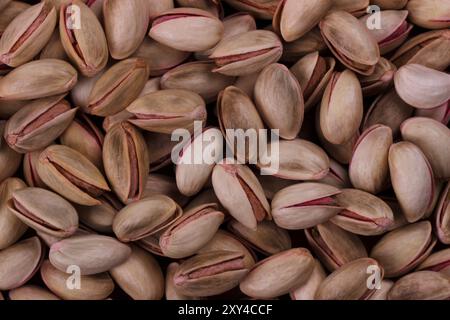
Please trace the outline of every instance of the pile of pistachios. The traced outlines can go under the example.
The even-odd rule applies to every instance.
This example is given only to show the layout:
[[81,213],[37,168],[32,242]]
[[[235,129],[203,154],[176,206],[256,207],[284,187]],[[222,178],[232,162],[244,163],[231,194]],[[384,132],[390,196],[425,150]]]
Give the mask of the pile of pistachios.
[[[233,299],[356,300],[450,299],[450,0],[59,0],[26,1],[0,0],[0,300]],[[247,146],[239,149],[228,131],[264,132],[270,139],[264,155]],[[189,137],[183,144],[173,136],[186,131]],[[264,135],[253,136],[261,146]],[[212,152],[214,162],[203,160]]]

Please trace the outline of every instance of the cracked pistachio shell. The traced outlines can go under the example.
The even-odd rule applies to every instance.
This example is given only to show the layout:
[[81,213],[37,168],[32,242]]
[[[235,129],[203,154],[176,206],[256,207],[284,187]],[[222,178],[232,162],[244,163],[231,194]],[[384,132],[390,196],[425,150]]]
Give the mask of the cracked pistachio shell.
[[298,287],[291,289],[290,293],[289,293],[292,300],[314,300],[317,290],[320,285],[324,280],[326,278],[326,274],[323,268],[318,260],[315,260],[315,265],[313,270],[308,280],[303,284]]
[[224,31],[224,27],[222,22],[212,14],[204,10],[193,8],[175,8],[161,13],[153,22],[149,34],[150,37],[163,44],[178,50],[192,52],[201,51],[209,49],[216,45],[221,39]]
[[255,18],[270,20],[272,20],[280,0],[225,0],[225,2],[240,11],[248,12],[255,16]]
[[394,78],[395,73],[397,70],[396,66],[385,58],[381,57],[379,61],[375,67],[374,74],[367,76],[359,76],[359,80],[361,84],[364,97],[370,96],[374,96],[384,92],[392,85]]
[[331,219],[331,222],[344,229],[355,234],[368,236],[371,235],[378,235],[386,232],[394,223],[394,217],[392,209],[381,199],[369,193],[355,189],[344,189],[336,198],[337,204],[345,209]]
[[448,125],[450,121],[450,101],[448,101],[441,106],[431,109],[416,109],[415,112],[415,116],[418,117],[424,117],[428,118],[433,119],[442,123],[445,125]]
[[388,127],[383,125],[374,125],[362,133],[355,146],[349,168],[349,176],[353,186],[358,189],[374,194],[381,192],[385,188],[389,175],[389,171],[388,156],[390,147],[393,142],[392,130]]
[[285,41],[290,42],[294,41],[302,37],[309,31],[314,28],[327,13],[333,4],[333,0],[320,0],[316,1],[302,0],[284,0],[279,2],[278,6],[273,19],[273,29],[280,33]]
[[164,277],[159,264],[151,254],[132,244],[131,249],[131,254],[127,260],[120,265],[113,268],[109,271],[115,282],[134,300],[160,300],[164,294]]
[[208,252],[223,251],[230,251],[239,252],[243,254],[244,258],[244,265],[251,267],[256,263],[256,255],[238,239],[232,234],[226,231],[219,229],[211,240],[197,252],[199,254]]
[[394,77],[395,87],[398,94],[405,102],[414,107],[421,109],[431,109],[440,106],[450,100],[450,75],[418,64],[409,64],[400,68]]
[[102,157],[102,148],[104,139],[104,135],[101,131],[91,120],[86,114],[80,112],[60,137],[61,144],[79,152],[91,161],[95,166],[101,170],[103,168]]
[[116,0],[104,0],[103,7],[103,14],[105,33],[111,55],[114,59],[119,60],[125,59],[134,53],[145,38],[148,28],[149,21],[148,10],[148,1],[144,0],[132,0],[128,1]]
[[136,241],[156,233],[164,229],[175,222],[182,214],[182,209],[169,197],[161,195],[155,195],[129,204],[117,213],[113,222],[113,230],[118,239],[124,242]]
[[138,97],[147,82],[149,75],[149,68],[145,60],[140,58],[130,58],[117,63],[107,70],[94,84],[88,98],[88,106],[84,107],[84,111],[91,114],[104,117],[115,114],[123,110]]
[[[186,196],[192,196],[198,193],[206,184],[210,180],[213,169],[216,163],[221,160],[220,156],[223,149],[223,137],[219,129],[215,128],[210,128],[203,131],[195,136],[180,150],[178,158],[175,163],[176,163],[175,174],[177,186],[180,192]],[[201,155],[201,159],[197,158]]]
[[42,2],[28,8],[23,11],[12,20],[2,34],[0,40],[0,61],[5,64],[11,67],[17,67],[32,60],[43,48],[51,37],[56,24],[56,12],[50,1],[42,1]]
[[420,117],[413,117],[404,122],[401,127],[401,131],[403,139],[412,143],[419,147],[425,155],[429,161],[434,173],[437,178],[448,179],[450,178],[450,129],[445,125],[432,119]]
[[318,27],[316,27],[310,31],[300,38],[292,42],[288,43],[287,42],[283,43],[283,52],[281,60],[285,62],[290,62],[295,63],[303,57],[316,51],[323,51],[327,49],[327,45],[325,43]]
[[289,230],[297,230],[309,228],[325,222],[340,212],[343,208],[336,204],[336,198],[340,193],[339,189],[328,185],[317,183],[302,183],[290,186],[276,193],[272,201],[272,215],[275,223],[280,227]]
[[106,175],[110,183],[112,188],[121,201],[125,203],[141,199],[148,175],[149,165],[148,149],[144,138],[137,128],[127,122],[116,124],[111,130],[106,133],[103,149],[103,162]]
[[[73,0],[61,5],[59,17],[59,26],[61,42],[67,55],[70,59],[84,76],[91,77],[95,75],[106,66],[109,57],[108,46],[102,26],[98,19],[92,10],[80,0]],[[69,28],[74,18],[71,14],[75,14],[70,6],[76,6],[80,27]]]
[[37,300],[61,300],[59,298],[48,290],[38,286],[32,285],[25,285],[18,288],[9,291],[8,295],[9,295],[10,300],[16,301]]
[[[250,168],[244,165],[228,163],[230,161],[224,160],[224,162],[217,164],[214,168],[212,176],[212,182],[216,196],[227,211],[238,221],[248,228],[255,230],[257,229],[257,223],[267,219],[271,220],[270,211],[270,207],[261,185]],[[227,159],[233,162],[234,160]]]
[[333,53],[345,66],[358,73],[364,75],[369,75],[374,72],[375,66],[380,58],[380,51],[376,41],[364,24],[349,13],[342,11],[332,11],[319,24],[322,35],[329,48]]
[[325,222],[327,223],[320,224],[310,229],[306,229],[305,232],[306,237],[313,251],[328,270],[332,272],[349,262],[368,256],[366,249],[358,236],[342,229],[330,222]]
[[398,280],[391,289],[388,294],[388,300],[448,300],[450,296],[450,281],[449,277],[441,273],[432,271],[418,271],[407,275]]
[[253,298],[262,299],[271,299],[288,293],[291,289],[307,282],[315,266],[315,260],[307,249],[301,248],[296,248],[287,250],[271,256],[261,261],[254,266],[240,283],[240,290],[247,295]]
[[[225,215],[219,211],[216,204],[205,204],[192,209],[186,212],[163,232],[159,239],[159,243],[164,256],[177,259],[188,257],[194,254],[211,240],[224,220]],[[197,231],[202,229],[202,233]]]
[[394,191],[402,209],[407,219],[410,223],[420,220],[431,208],[435,195],[435,184],[434,175],[430,164],[423,152],[415,145],[409,142],[400,142],[391,146],[389,153],[389,164],[391,181]]
[[5,249],[17,242],[26,231],[29,228],[23,223],[12,213],[8,209],[7,205],[8,201],[12,198],[14,191],[26,188],[26,184],[21,180],[17,178],[8,178],[3,181],[0,185],[0,230],[3,230],[0,234],[0,250]]
[[36,187],[45,188],[46,186],[39,176],[37,172],[37,165],[40,154],[43,150],[43,149],[32,152],[26,153],[23,159],[23,172],[24,178],[28,186],[32,187]]
[[279,134],[281,138],[291,140],[296,138],[302,126],[304,114],[304,102],[301,88],[297,80],[287,67],[281,64],[271,64],[263,69],[259,75],[255,84],[254,93],[255,104],[265,123],[272,129],[279,129]]
[[8,290],[20,287],[31,279],[38,269],[43,257],[43,247],[38,237],[33,237],[21,241],[1,251],[0,252],[0,290]]
[[387,126],[391,128],[393,136],[397,136],[400,131],[401,124],[413,115],[414,109],[403,101],[398,95],[394,88],[393,88],[385,93],[378,96],[368,110],[363,123],[363,129],[366,130],[371,127],[378,124]]
[[101,273],[93,275],[82,275],[80,278],[81,285],[79,289],[73,290],[69,289],[67,284],[71,273],[67,273],[59,270],[52,265],[49,260],[43,262],[40,270],[41,276],[46,286],[56,295],[65,300],[105,300],[113,291],[115,286],[113,281],[108,273]]
[[417,270],[420,271],[424,270],[431,271],[436,271],[446,275],[446,276],[450,276],[450,249],[445,249],[436,252],[430,255],[418,266]]
[[318,182],[329,185],[334,186],[340,189],[344,188],[348,188],[351,187],[351,184],[347,169],[343,166],[333,159],[330,159],[330,169],[327,175],[323,178],[316,181]]
[[409,18],[411,22],[421,27],[428,29],[433,29],[450,28],[450,4],[448,1],[434,0],[409,0],[406,8],[409,12]]
[[398,68],[406,64],[419,64],[437,70],[444,71],[450,64],[450,55],[447,54],[450,49],[450,30],[446,29],[441,30],[436,30],[422,33],[412,38],[399,48],[392,57],[391,60]]
[[52,236],[63,238],[71,236],[78,228],[78,216],[74,207],[66,200],[60,196],[50,191],[39,188],[26,188],[24,189],[16,190],[7,204],[8,211],[13,214],[25,224],[36,230]]
[[225,292],[237,286],[249,270],[250,266],[245,265],[244,260],[244,256],[241,252],[225,251],[213,251],[199,254],[181,263],[173,278],[175,286],[175,290],[180,294],[192,297],[203,297],[217,295]]
[[123,207],[119,200],[118,200],[111,194],[104,194],[98,199],[101,203],[100,205],[92,206],[85,206],[77,205],[76,208],[80,220],[83,224],[97,232],[104,233],[113,233],[112,224],[113,226],[113,221],[118,212]]
[[68,63],[64,61],[55,59],[43,59],[26,63],[15,69],[9,73],[4,77],[0,79],[0,98],[4,100],[29,100],[47,97],[64,93],[71,90],[75,85],[77,81],[77,71]]
[[17,152],[22,153],[32,152],[46,147],[59,137],[68,127],[73,120],[78,108],[71,108],[70,104],[60,95],[36,100],[24,106],[9,119],[6,125],[4,134],[6,142]]
[[80,269],[81,275],[92,275],[105,272],[125,262],[131,253],[130,247],[120,242],[114,238],[106,236],[91,234],[93,235],[84,235],[76,236],[59,241],[51,245],[49,256],[51,264],[59,270],[65,272],[70,265],[77,265]]
[[[408,12],[407,10],[387,10],[379,12],[380,28],[367,28],[377,42],[380,48],[380,53],[383,55],[390,52],[400,46],[407,38],[413,27],[413,25],[407,22]],[[368,14],[359,19],[365,26],[369,26],[372,24],[369,20],[372,15]]]
[[5,128],[5,121],[0,121],[0,181],[1,181],[14,175],[14,174],[20,166],[22,159],[22,155],[11,149],[3,137]]
[[367,273],[370,268],[374,268],[379,270],[381,279],[382,280],[384,272],[382,267],[376,260],[369,258],[360,258],[342,266],[327,277],[320,285],[316,293],[315,299],[320,300],[368,300],[376,291],[376,289],[368,289],[368,278],[371,273]]
[[146,237],[136,242],[141,248],[155,255],[161,256],[162,257],[164,256],[159,245],[159,237],[161,233],[162,232],[158,232],[154,234]]
[[190,297],[180,294],[176,291],[175,286],[173,279],[179,267],[179,263],[175,262],[173,262],[168,265],[166,270],[165,285],[165,296],[166,300],[170,301],[181,300],[196,300],[196,298],[194,297]]
[[212,72],[215,66],[212,62],[198,61],[183,64],[169,71],[162,76],[161,81],[161,89],[182,89],[194,92],[200,95],[208,103],[216,101],[218,94],[228,86],[233,85],[235,78],[226,76],[219,73]]
[[154,92],[137,99],[127,108],[128,112],[132,113],[132,117],[127,121],[147,131],[160,133],[171,134],[175,129],[184,128],[190,131],[193,131],[195,121],[205,121],[207,116],[205,102],[201,96],[196,93],[190,91],[177,89],[168,89]]
[[245,132],[250,129],[259,132],[265,128],[262,120],[253,102],[245,92],[234,86],[229,86],[219,94],[217,102],[217,114],[220,128],[228,146],[239,161],[243,163],[249,161],[256,160],[257,155],[255,145],[258,141],[259,136],[249,140],[249,147],[243,148],[237,145],[238,143],[237,139],[232,135],[226,133],[228,129],[239,130],[241,129]]
[[275,176],[283,179],[300,180],[319,180],[323,178],[329,173],[330,165],[330,160],[325,151],[317,145],[306,140],[298,139],[288,141],[282,140],[270,144],[271,152],[277,152],[278,159],[277,163],[272,161],[268,164],[259,162],[257,166],[263,170],[270,170],[271,166],[278,164],[278,169],[274,175]]
[[404,8],[409,0],[370,0],[371,4],[379,6],[382,10],[399,10]]
[[237,221],[232,220],[227,224],[228,229],[246,244],[257,251],[268,256],[288,250],[292,247],[290,235],[286,230],[280,228],[270,221],[264,221],[259,223],[256,231],[246,227]]
[[436,232],[439,239],[442,243],[446,244],[450,244],[450,183],[447,184],[441,195],[438,206],[436,208],[435,220]]
[[0,1],[0,9],[2,10],[2,14],[0,17],[0,36],[4,32],[10,23],[21,13],[30,7],[30,5],[24,2],[19,1],[3,0],[4,1]]
[[150,173],[148,176],[145,188],[142,197],[143,199],[148,197],[160,194],[165,195],[172,199],[181,206],[184,207],[191,199],[181,194],[177,187],[176,182],[174,178],[162,174],[154,173]]
[[97,199],[101,194],[110,190],[106,181],[99,169],[93,164],[81,153],[66,146],[58,145],[52,145],[47,148],[40,154],[37,166],[37,171],[43,182],[53,190],[72,202],[87,206],[101,204]]
[[55,29],[50,39],[42,50],[39,57],[41,59],[58,59],[62,60],[69,61],[69,59],[61,41],[60,32],[59,34],[59,29]]
[[300,59],[290,70],[297,79],[303,91],[303,95],[305,100],[305,110],[308,111],[319,102],[324,93],[325,89],[333,74],[336,62],[334,58],[325,58],[320,56],[318,51],[314,51]]
[[217,67],[214,71],[223,74],[231,76],[237,76],[248,75],[260,71],[266,66],[279,60],[283,51],[283,46],[280,40],[276,34],[267,30],[253,30],[223,39],[214,50],[210,57],[216,63]]
[[340,145],[345,143],[352,139],[357,132],[362,120],[363,114],[363,99],[361,86],[355,74],[348,69],[343,72],[334,72],[326,88],[323,96],[319,114],[320,122],[320,128],[325,139],[331,143],[336,145]]
[[436,238],[433,236],[431,223],[427,221],[423,221],[405,226],[394,230],[383,236],[375,245],[372,249],[370,256],[379,262],[383,267],[385,272],[385,276],[389,278],[402,276],[412,270],[426,259],[431,252],[436,243]]
[[139,57],[145,59],[149,67],[150,71],[150,76],[159,76],[164,74],[173,68],[177,67],[185,61],[190,55],[190,53],[183,51],[177,50],[162,44],[150,38],[146,37],[141,44],[138,49],[134,52],[133,57]]

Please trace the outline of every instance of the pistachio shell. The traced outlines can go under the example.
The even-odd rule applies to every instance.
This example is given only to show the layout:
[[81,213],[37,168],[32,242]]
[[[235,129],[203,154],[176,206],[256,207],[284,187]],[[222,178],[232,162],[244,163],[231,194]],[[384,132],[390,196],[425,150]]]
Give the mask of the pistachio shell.
[[300,38],[292,42],[283,44],[283,49],[282,61],[291,62],[297,62],[301,58],[307,55],[316,51],[323,51],[327,49],[327,45],[325,43],[318,27],[316,27],[310,31]]
[[22,160],[22,155],[10,148],[3,137],[5,128],[5,121],[0,121],[0,182],[7,178],[12,177],[19,167]]
[[30,7],[30,4],[28,4],[24,2],[19,1],[3,0],[4,1],[0,1],[0,7],[2,11],[2,15],[0,17],[0,36],[4,32],[10,23],[22,12]]
[[432,271],[436,271],[444,274],[448,276],[450,275],[450,267],[449,263],[450,259],[450,249],[444,249],[431,254],[418,266],[417,270],[420,271],[425,270]]
[[228,4],[237,9],[240,10],[249,12],[254,15],[258,18],[265,19],[272,19],[278,4],[280,0],[225,0]]
[[68,57],[62,44],[59,29],[55,29],[50,39],[42,50],[39,57],[41,59],[58,59],[62,60],[69,61],[69,57]]
[[315,260],[315,266],[311,275],[307,281],[303,284],[291,290],[290,294],[291,300],[314,300],[315,295],[319,286],[323,282],[326,277],[326,273],[318,260]]
[[444,189],[440,197],[439,203],[436,209],[435,225],[436,227],[437,235],[440,241],[445,244],[450,244],[450,183],[447,183],[447,185]]
[[168,265],[166,270],[165,285],[165,296],[168,301],[181,300],[193,300],[196,298],[186,296],[178,293],[175,288],[175,285],[173,281],[173,278],[177,271],[179,267],[179,263],[175,262],[173,262]]
[[381,57],[379,61],[375,67],[374,74],[367,76],[359,76],[364,96],[373,96],[385,92],[393,83],[395,72],[397,71],[396,66],[385,58]]
[[383,10],[396,10],[403,9],[406,5],[408,1],[409,0],[371,0],[371,4],[377,5],[378,6]]
[[37,286],[31,285],[26,285],[9,291],[9,296],[10,300],[17,301],[17,300],[21,301],[30,300],[60,300],[58,297],[46,289]]
[[438,272],[428,271],[421,271],[417,272],[411,273],[403,277],[396,282],[388,294],[388,300],[447,300],[450,296],[450,281],[448,277]]
[[350,13],[355,16],[359,16],[364,13],[365,13],[367,8],[369,5],[369,0],[333,0],[333,6],[331,11],[338,10],[342,10]]
[[148,197],[160,194],[165,195],[172,199],[182,207],[186,205],[190,201],[189,197],[182,195],[178,189],[174,178],[161,174],[154,173],[150,173],[148,176],[146,185],[143,194],[142,198],[144,199]]
[[450,4],[445,1],[443,2],[439,0],[409,0],[406,8],[410,13],[410,20],[415,24],[421,27],[431,29],[450,28],[450,21],[449,17],[450,13]]
[[30,187],[34,187],[45,188],[46,186],[39,176],[37,172],[37,165],[39,158],[40,154],[43,150],[42,149],[36,151],[25,154],[23,160],[23,174],[26,182]]

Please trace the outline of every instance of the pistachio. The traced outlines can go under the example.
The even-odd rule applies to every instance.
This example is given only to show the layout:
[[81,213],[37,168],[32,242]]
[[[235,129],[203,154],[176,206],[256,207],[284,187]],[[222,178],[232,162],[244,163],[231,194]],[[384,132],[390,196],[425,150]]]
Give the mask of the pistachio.
[[0,234],[0,250],[5,249],[17,242],[27,230],[27,226],[23,223],[13,214],[8,210],[7,205],[8,201],[12,198],[14,191],[22,189],[26,187],[25,183],[21,180],[17,178],[8,178],[3,181],[0,185],[0,229],[3,231]]
[[322,96],[328,83],[332,77],[336,62],[335,62],[334,58],[324,58],[320,56],[318,50],[306,55],[297,62],[290,70],[299,82],[300,86],[303,90],[303,94],[305,101],[305,110],[307,111],[317,104]]
[[441,242],[445,244],[450,244],[450,183],[447,184],[442,193],[440,197],[439,203],[436,209],[435,221],[436,231],[438,237]]
[[67,201],[53,192],[38,188],[24,188],[26,189],[17,190],[13,193],[11,199],[7,202],[7,207],[10,213],[13,214],[25,224],[36,230],[40,231],[49,235],[62,238],[71,236],[78,229],[78,216],[74,207]]
[[233,85],[243,91],[244,93],[252,99],[254,98],[254,88],[257,80],[259,76],[260,72],[255,73],[238,77]]
[[303,284],[291,290],[290,294],[291,300],[314,300],[314,298],[318,288],[323,281],[326,277],[326,273],[318,260],[315,260],[315,266],[308,280]]
[[0,38],[0,61],[5,64],[11,67],[17,67],[32,60],[41,50],[50,38],[56,25],[56,12],[52,5],[49,1],[44,1],[26,9],[18,15],[10,22]]
[[415,145],[409,142],[400,142],[391,146],[389,153],[389,165],[392,184],[394,191],[402,209],[407,219],[410,223],[420,220],[428,211],[432,206],[435,195],[435,184],[433,171],[429,162],[421,150]]
[[190,297],[180,294],[176,291],[174,281],[173,283],[173,278],[179,267],[179,265],[177,262],[173,262],[168,265],[168,266],[166,270],[165,287],[165,295],[166,299],[170,301],[177,300],[185,300],[196,299],[191,297]]
[[288,62],[297,62],[301,58],[307,55],[316,51],[324,51],[327,47],[318,27],[316,27],[310,31],[300,38],[292,42],[283,44],[283,52],[281,60]]
[[[191,209],[185,213],[165,230],[160,237],[159,243],[164,256],[172,258],[182,258],[190,256],[195,253],[212,239],[223,221],[225,216],[223,213],[217,210],[217,205],[213,204],[207,204]],[[196,230],[204,230],[200,234]]]
[[[432,227],[429,221],[423,221],[402,227],[390,232],[381,238],[377,244],[372,249],[370,256],[378,261],[383,267],[385,272],[385,276],[389,278],[401,276],[406,274],[425,260],[430,253],[436,243],[436,239],[432,234]],[[405,243],[409,244],[405,248]]]
[[262,175],[258,177],[258,179],[263,189],[266,196],[269,200],[272,200],[275,194],[281,190],[287,187],[298,183],[298,181],[294,180],[287,180],[274,176],[266,175]]
[[206,11],[210,13],[219,18],[223,17],[223,8],[221,3],[220,0],[177,0],[177,3],[182,7],[191,7],[201,9]]
[[333,0],[333,5],[331,9],[333,9],[330,11],[341,10],[342,10],[352,14],[353,15],[358,17],[365,13],[367,8],[369,5],[369,0]]
[[327,175],[323,178],[316,181],[318,182],[329,185],[334,186],[341,189],[342,188],[348,188],[352,185],[351,184],[347,169],[345,168],[340,164],[336,161],[332,159],[330,159],[330,169]]
[[330,220],[331,222],[346,230],[359,235],[378,235],[387,231],[394,224],[394,216],[391,208],[381,199],[369,193],[355,189],[344,189],[336,196],[337,205],[346,208]]
[[20,287],[33,277],[39,268],[43,254],[43,250],[44,250],[40,241],[37,237],[33,237],[21,241],[1,251],[0,252],[0,290],[8,290]]
[[164,255],[159,245],[159,235],[161,234],[161,230],[160,232],[153,234],[142,239],[137,241],[136,244],[140,246],[143,249],[155,255],[157,255],[163,257]]
[[160,0],[158,1],[151,1],[147,3],[147,5],[149,13],[150,21],[153,21],[155,17],[166,11],[174,8],[174,0]]
[[325,222],[327,223],[320,224],[310,229],[306,229],[305,233],[308,241],[313,250],[328,270],[332,272],[349,262],[368,256],[366,249],[358,236],[342,229],[330,222]]
[[374,125],[362,133],[355,146],[349,169],[349,175],[353,186],[358,189],[369,192],[373,194],[377,194],[385,188],[389,175],[389,171],[388,156],[390,147],[393,142],[392,130],[388,127],[383,125]]
[[434,29],[449,28],[450,26],[449,13],[450,15],[450,4],[444,1],[444,2],[437,0],[409,0],[406,8],[410,14],[410,20],[415,24],[421,27],[429,29]]
[[312,273],[315,266],[315,260],[307,249],[301,248],[295,248],[274,255],[261,261],[254,266],[240,283],[240,289],[247,295],[254,298],[265,299],[273,298],[287,293],[293,288],[305,283]]
[[387,300],[387,296],[392,287],[393,287],[394,283],[393,281],[385,279],[383,279],[380,284],[380,286],[381,288],[376,290],[374,294],[368,299],[370,300]]
[[372,295],[376,292],[376,288],[370,289],[368,283],[370,273],[366,272],[371,268],[376,268],[380,271],[381,281],[383,277],[383,268],[376,260],[369,258],[360,258],[362,259],[355,260],[342,266],[331,274],[322,282],[317,291],[315,298],[318,300],[365,300],[370,299]]
[[28,300],[60,300],[58,297],[46,289],[37,286],[31,285],[25,285],[18,288],[9,291],[9,296],[10,300],[17,300],[21,301]]
[[105,72],[95,83],[89,96],[88,105],[85,109],[85,111],[94,115],[103,116],[113,115],[123,110],[132,102],[137,98],[144,87],[149,75],[149,69],[147,63],[142,58],[131,58],[117,63]]
[[13,70],[4,77],[0,79],[0,99],[7,100],[28,100],[47,97],[64,93],[72,89],[75,85],[77,81],[77,71],[68,63],[64,61],[55,59],[44,59],[30,62],[29,62]]
[[156,17],[149,32],[150,37],[163,44],[178,50],[192,52],[206,50],[211,48],[219,42],[223,34],[224,30],[223,23],[213,15],[207,11],[195,8],[176,8],[164,12]]
[[339,189],[328,185],[317,183],[301,183],[286,188],[276,193],[272,201],[272,214],[275,222],[279,227],[290,230],[297,230],[309,228],[325,222],[340,212],[343,208],[336,204],[336,198],[340,193]]
[[108,273],[102,273],[94,275],[82,275],[80,279],[81,285],[79,289],[73,290],[69,289],[67,285],[67,281],[71,274],[64,271],[61,271],[56,268],[47,260],[42,263],[40,272],[43,280],[47,287],[55,294],[65,300],[102,300],[107,298],[114,290],[114,283]]
[[39,57],[41,59],[58,59],[62,60],[69,61],[69,57],[68,57],[61,41],[60,32],[59,34],[59,29],[55,29],[50,39],[42,50]]
[[131,254],[127,260],[122,264],[111,269],[110,273],[115,282],[132,298],[135,300],[158,300],[162,298],[164,294],[164,278],[160,266],[153,256],[136,246],[132,245],[131,248]]
[[266,19],[272,19],[275,13],[277,7],[280,0],[225,0],[228,4],[237,9],[244,11],[249,12],[257,18]]
[[409,0],[371,0],[370,3],[378,6],[383,10],[396,10],[403,9],[406,5],[408,1]]
[[187,296],[198,297],[217,295],[236,287],[249,270],[249,266],[246,266],[244,262],[244,255],[238,252],[228,251],[216,251],[199,254],[183,262],[179,267],[174,277],[175,290],[179,293]]
[[266,66],[279,60],[282,54],[283,46],[276,34],[270,31],[264,30],[253,30],[223,39],[217,46],[210,57],[216,62],[217,67],[214,71],[230,76],[239,76],[251,74],[260,71]]
[[32,152],[26,153],[23,159],[23,174],[26,182],[30,187],[34,187],[45,188],[46,184],[42,181],[37,172],[37,166],[40,155],[43,149]]
[[342,11],[333,11],[326,16],[319,24],[323,38],[331,51],[345,66],[358,73],[364,75],[369,75],[373,73],[375,66],[380,58],[380,53],[378,45],[374,38],[360,21],[349,13]]
[[420,271],[425,270],[432,271],[436,271],[444,274],[448,276],[450,275],[450,249],[444,249],[431,254],[418,266],[417,270]]
[[82,110],[86,110],[86,109],[89,104],[89,96],[91,92],[93,87],[98,80],[107,70],[103,69],[99,73],[92,77],[85,77],[81,75],[78,82],[70,92],[70,95],[75,106],[82,108]]
[[210,62],[205,62],[200,61],[196,62],[192,62],[181,65],[165,73],[161,80],[161,89],[183,89],[197,93],[208,103],[214,102],[216,99],[220,91],[233,84],[235,79],[212,71],[216,66]]
[[280,228],[270,221],[264,221],[259,224],[256,231],[246,227],[237,221],[233,220],[228,223],[228,229],[240,239],[251,247],[267,256],[279,253],[291,249],[291,239],[289,234],[287,231]]
[[307,0],[284,0],[279,2],[278,6],[273,19],[273,29],[280,33],[285,41],[290,42],[297,40],[303,36],[320,22],[320,21],[328,12],[332,5],[332,0],[321,0],[312,2]]
[[335,159],[339,162],[343,164],[349,164],[351,160],[353,152],[354,147],[360,135],[359,130],[345,143],[339,145],[330,143],[324,136],[320,127],[320,111],[319,113],[320,108],[317,108],[316,117],[316,130],[320,141],[322,145],[327,152],[331,157]]
[[154,173],[148,175],[146,184],[144,189],[142,199],[156,195],[165,195],[172,199],[182,207],[186,205],[189,201],[189,198],[181,194],[177,187],[175,179],[166,175]]
[[364,97],[365,96],[373,96],[382,93],[388,89],[393,83],[395,73],[397,70],[395,65],[389,61],[382,57],[381,57],[379,61],[375,67],[374,74],[367,76],[358,76],[362,87]]
[[212,186],[208,185],[208,186],[195,196],[194,198],[190,199],[189,203],[182,208],[186,211],[190,210],[198,206],[209,204],[213,203],[217,205],[220,211],[225,212],[226,212],[224,208],[221,205],[219,200],[216,195]]
[[52,265],[59,270],[65,272],[70,265],[77,265],[80,269],[81,275],[92,275],[101,273],[109,270],[125,262],[131,253],[131,249],[126,245],[111,237],[96,235],[80,235],[59,241],[53,244],[50,249],[49,258]]
[[303,121],[304,107],[304,102],[300,85],[288,68],[280,64],[272,64],[263,69],[256,82],[254,91],[255,101],[259,112],[267,125],[272,129],[280,128],[279,134],[282,138],[290,140],[294,139],[299,133]]
[[193,131],[194,125],[194,121],[205,121],[207,114],[204,101],[201,96],[191,91],[175,89],[168,89],[151,93],[135,100],[126,110],[133,114],[129,122],[147,131],[170,134],[176,129],[183,128]]
[[249,168],[243,165],[235,164],[229,164],[225,162],[217,164],[214,168],[212,176],[212,183],[216,194],[221,203],[235,219],[247,227],[254,230],[257,228],[257,223],[267,219],[271,219],[270,212],[270,206],[266,198],[263,190],[257,178]]
[[175,222],[182,215],[182,210],[173,200],[166,196],[160,195],[156,195],[131,203],[118,212],[114,219],[113,226],[114,232],[119,239],[124,242],[135,241],[144,238],[164,229]]
[[99,198],[100,203],[102,204],[94,206],[85,206],[77,205],[76,208],[81,222],[88,227],[98,232],[103,233],[112,233],[113,231],[112,227],[114,219],[118,211],[122,209],[122,204],[111,194],[106,193]]
[[450,281],[448,277],[438,272],[428,271],[419,271],[407,275],[398,280],[391,289],[388,294],[388,300],[447,300],[450,296]]
[[342,144],[347,142],[353,137],[361,123],[363,112],[362,94],[361,87],[354,72],[347,70],[341,73],[335,72],[332,77],[325,91],[320,110],[320,128],[326,140],[334,144]]
[[414,107],[421,109],[429,109],[437,107],[450,100],[450,75],[421,65],[413,64],[402,66],[395,75],[394,81],[397,92],[404,101]]
[[126,2],[119,0],[104,0],[103,9],[104,26],[109,49],[113,58],[118,60],[126,58],[133,54],[145,38],[149,23],[148,14],[148,4],[146,0],[133,0]]
[[[97,74],[106,66],[108,59],[108,46],[102,26],[91,9],[80,0],[72,0],[64,3],[60,9],[59,26],[61,42],[68,56],[78,69],[84,76],[91,77]],[[76,6],[79,17],[76,18],[80,24],[80,28],[70,28],[74,13],[71,6]]]
[[23,156],[12,149],[10,147],[6,142],[3,136],[5,128],[5,121],[0,121],[0,181],[10,177],[16,172],[20,165]]
[[446,125],[450,122],[450,102],[448,101],[441,106],[431,109],[416,109],[415,116],[420,117],[424,117],[436,120]]
[[147,146],[141,133],[132,125],[128,123],[121,123],[116,125],[106,134],[103,149],[103,162],[106,175],[114,191],[122,202],[125,203],[141,199],[148,174],[149,162]]
[[0,37],[11,22],[12,21],[21,13],[30,7],[30,5],[24,2],[19,1],[3,0],[4,1],[0,1],[0,7],[2,11],[2,15],[0,17]]
[[60,145],[52,145],[44,150],[40,155],[37,167],[37,171],[43,182],[56,192],[75,203],[85,205],[97,205],[101,203],[96,198],[106,191],[110,191],[108,185],[100,171],[82,154],[68,147]]
[[24,106],[10,118],[5,127],[5,139],[11,148],[20,153],[32,152],[46,147],[62,134],[74,119],[77,108],[71,108],[70,104],[60,95],[36,100]]

